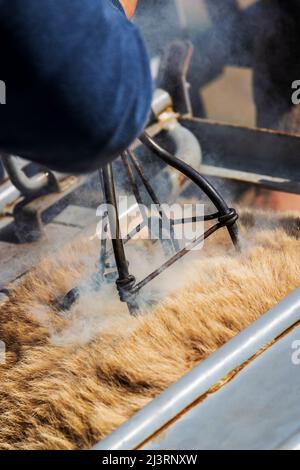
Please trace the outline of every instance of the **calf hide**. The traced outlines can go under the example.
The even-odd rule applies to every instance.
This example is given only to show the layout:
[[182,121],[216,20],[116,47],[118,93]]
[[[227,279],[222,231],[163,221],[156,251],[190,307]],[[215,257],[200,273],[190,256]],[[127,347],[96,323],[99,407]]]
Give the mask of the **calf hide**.
[[96,244],[82,240],[52,259],[44,260],[15,287],[8,301],[0,307],[0,339],[6,343],[6,363],[0,366],[0,409],[0,449],[87,449],[107,435],[183,375],[267,311],[300,285],[300,245],[299,236],[300,218],[296,213],[278,217],[262,213],[245,212],[241,217],[242,253],[236,253],[228,243],[224,233],[216,235],[205,244],[204,250],[196,252],[161,278],[156,285],[164,287],[165,298],[138,318],[129,317],[125,305],[119,303],[113,287],[106,287],[101,294],[90,292],[88,284],[83,288],[80,300],[69,313],[56,311],[54,300],[80,280],[87,279],[96,259]]

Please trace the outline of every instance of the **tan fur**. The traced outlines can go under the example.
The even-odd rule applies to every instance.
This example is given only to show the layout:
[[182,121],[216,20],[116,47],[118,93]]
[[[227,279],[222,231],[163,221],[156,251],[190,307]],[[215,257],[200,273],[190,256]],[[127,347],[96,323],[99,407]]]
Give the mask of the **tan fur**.
[[[63,294],[92,269],[95,258],[95,246],[90,243],[79,243],[53,260],[45,260],[15,288],[10,300],[0,307],[0,339],[7,344],[7,361],[0,369],[1,392],[0,397],[0,449],[73,449],[88,448],[113,430],[184,374],[282,299],[300,284],[300,259],[299,218],[296,214],[288,215],[280,220],[262,213],[254,215],[250,212],[244,214],[242,220],[242,253],[237,255],[224,240],[221,233],[208,242],[203,253],[189,255],[190,261],[177,266],[173,276],[179,273],[185,285],[175,291],[169,290],[170,295],[152,311],[137,319],[131,317],[110,290],[106,295],[86,293],[69,314],[63,315],[52,306],[57,294]],[[82,330],[90,324],[87,336],[82,339]]]

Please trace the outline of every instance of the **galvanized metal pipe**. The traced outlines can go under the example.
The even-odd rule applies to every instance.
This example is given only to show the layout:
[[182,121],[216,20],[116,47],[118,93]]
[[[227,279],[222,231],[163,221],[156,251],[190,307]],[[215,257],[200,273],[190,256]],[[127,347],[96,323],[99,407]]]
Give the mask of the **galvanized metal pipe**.
[[128,450],[138,448],[155,433],[167,424],[203,395],[213,386],[252,357],[260,350],[298,322],[300,321],[300,289],[298,289],[254,323],[226,344],[143,409],[134,416],[117,430],[101,442],[94,446],[93,450]]
[[54,174],[48,171],[37,176],[31,178],[27,177],[23,170],[17,165],[16,161],[16,157],[10,155],[2,154],[2,161],[6,171],[10,178],[14,186],[19,190],[22,195],[27,196],[34,196],[38,194],[42,191],[50,187],[55,185],[56,181]]

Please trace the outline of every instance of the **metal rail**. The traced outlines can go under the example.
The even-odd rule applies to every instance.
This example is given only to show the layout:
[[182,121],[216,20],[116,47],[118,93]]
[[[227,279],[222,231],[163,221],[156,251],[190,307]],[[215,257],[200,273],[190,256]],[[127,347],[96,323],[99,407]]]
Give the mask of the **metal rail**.
[[43,191],[58,190],[58,183],[55,176],[52,172],[48,171],[36,176],[31,178],[26,176],[23,170],[17,165],[16,158],[10,155],[2,154],[2,161],[6,171],[11,181],[15,187],[19,190],[22,195],[30,197],[38,195]]
[[300,288],[286,298],[258,320],[222,347],[216,352],[172,386],[104,440],[94,446],[93,450],[129,450],[139,448],[153,435],[173,420],[187,408],[205,394],[217,383],[223,379],[231,372],[241,366],[263,348],[295,324],[300,321]]

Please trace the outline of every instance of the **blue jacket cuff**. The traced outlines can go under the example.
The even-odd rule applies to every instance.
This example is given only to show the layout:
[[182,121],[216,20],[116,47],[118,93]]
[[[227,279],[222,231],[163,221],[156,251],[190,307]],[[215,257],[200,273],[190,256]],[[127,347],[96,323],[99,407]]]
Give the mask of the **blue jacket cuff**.
[[119,0],[110,0],[115,7],[116,5],[116,9],[117,7],[124,15],[125,13],[124,9]]

